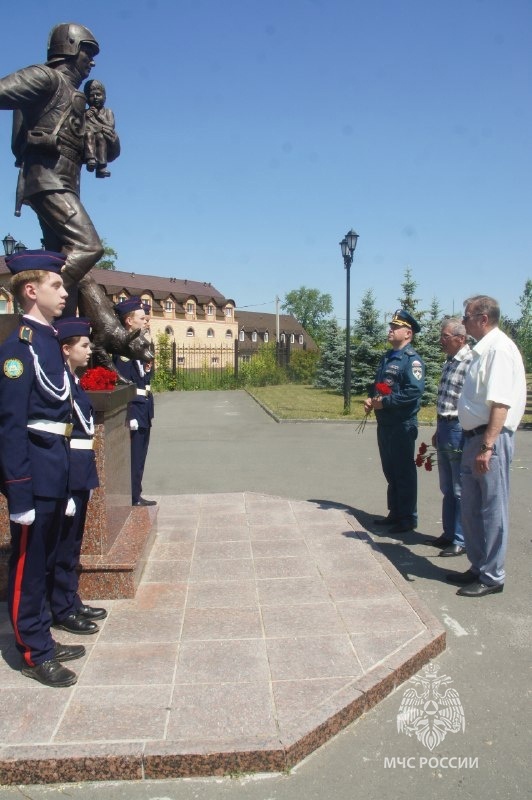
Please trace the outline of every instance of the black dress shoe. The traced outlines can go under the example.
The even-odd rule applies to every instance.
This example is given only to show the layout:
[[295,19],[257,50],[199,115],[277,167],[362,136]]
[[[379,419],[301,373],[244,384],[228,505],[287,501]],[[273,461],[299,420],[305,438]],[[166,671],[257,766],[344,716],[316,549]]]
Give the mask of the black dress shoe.
[[450,557],[464,555],[466,552],[466,547],[456,544],[452,544],[446,547],[439,553],[439,557]]
[[86,653],[85,647],[81,645],[65,645],[55,642],[53,659],[61,662],[73,660],[83,657]]
[[85,635],[93,634],[99,631],[98,627],[95,623],[76,614],[72,613],[62,620],[58,620],[54,622],[54,627],[59,628],[74,634]]
[[90,607],[90,606],[84,604],[79,606],[76,611],[77,615],[89,620],[102,619],[107,618],[107,611],[103,608]]
[[49,687],[58,688],[71,686],[77,682],[77,677],[74,672],[66,668],[57,659],[51,659],[39,665],[31,667],[26,666],[21,669],[21,673],[25,676],[30,677]]
[[470,568],[466,572],[462,573],[456,572],[450,573],[446,575],[446,581],[453,584],[461,585],[465,585],[473,583],[478,581],[478,574],[474,573]]
[[395,523],[398,522],[398,518],[390,515],[386,516],[388,517],[383,518],[373,519],[373,524],[378,526],[385,525],[390,525]]
[[389,534],[398,534],[405,533],[413,531],[416,526],[413,522],[398,522],[392,526],[389,530]]
[[486,585],[478,580],[458,590],[457,595],[469,597],[482,597],[486,595],[503,592],[504,584],[490,585]]
[[141,497],[138,501],[132,503],[132,505],[136,507],[141,506],[152,506],[157,505],[157,502],[153,500],[148,500]]
[[428,539],[424,541],[424,544],[435,547],[440,549],[447,548],[451,544],[451,540],[443,535],[435,539]]

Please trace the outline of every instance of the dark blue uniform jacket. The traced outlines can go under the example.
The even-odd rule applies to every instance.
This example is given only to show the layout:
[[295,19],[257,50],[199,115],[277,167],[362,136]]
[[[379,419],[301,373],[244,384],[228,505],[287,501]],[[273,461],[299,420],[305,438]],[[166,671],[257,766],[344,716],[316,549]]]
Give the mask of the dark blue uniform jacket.
[[22,326],[8,337],[0,347],[0,478],[2,491],[6,495],[10,514],[26,512],[34,507],[34,496],[59,499],[66,497],[68,492],[69,450],[68,439],[61,435],[27,429],[27,424],[33,420],[45,420],[64,423],[70,422],[72,411],[69,380],[55,331],[52,327],[24,317]]
[[[394,425],[400,422],[407,422],[416,419],[425,385],[425,365],[411,344],[398,351],[391,350],[386,352],[380,362],[374,383],[385,383],[391,387],[392,391],[391,395],[384,395],[382,400],[383,408],[375,411],[376,418],[379,425],[386,426]],[[373,396],[379,393],[374,389]]]
[[73,406],[73,422],[74,426],[71,439],[70,466],[70,490],[75,491],[90,490],[99,486],[94,449],[77,449],[72,443],[75,439],[91,440],[95,437],[86,431],[90,430],[93,419],[93,409],[87,394],[74,377],[70,375],[72,388]]
[[[146,385],[150,383],[150,373],[143,375],[138,362],[121,356],[114,356],[113,361],[117,370],[122,376],[136,385],[138,389],[146,391]],[[146,428],[151,427],[151,420],[153,417],[153,398],[147,394],[144,396],[138,395],[128,405],[127,420],[136,419],[140,428]]]

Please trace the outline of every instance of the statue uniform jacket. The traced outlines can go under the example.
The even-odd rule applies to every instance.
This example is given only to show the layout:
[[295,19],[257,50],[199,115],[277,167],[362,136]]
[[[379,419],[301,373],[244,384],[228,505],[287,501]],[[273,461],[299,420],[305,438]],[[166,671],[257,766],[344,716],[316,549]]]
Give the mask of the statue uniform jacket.
[[137,360],[128,359],[123,356],[114,356],[113,361],[118,372],[123,377],[135,384],[137,388],[137,397],[128,403],[127,420],[136,419],[140,428],[146,428],[151,427],[151,420],[153,417],[153,401],[150,396],[150,392],[146,389],[147,380],[143,369]]
[[375,379],[375,383],[386,383],[392,390],[390,395],[384,395],[382,399],[383,409],[374,411],[379,425],[388,426],[417,419],[417,415],[425,385],[425,366],[422,360],[411,344],[398,351],[391,350],[386,352],[380,362]]
[[93,409],[88,395],[80,385],[78,379],[71,375],[71,379],[73,406],[73,429],[70,444],[70,488],[73,492],[93,489],[99,486],[94,449],[87,449],[77,444],[81,442],[86,443],[93,441],[94,435]]
[[14,110],[12,146],[18,165],[22,164],[23,187],[22,192],[24,199],[43,191],[70,191],[79,196],[80,174],[84,143],[85,119],[84,114],[86,103],[84,94],[78,91],[61,72],[46,65],[32,65],[0,79],[0,109]]
[[55,331],[52,327],[24,317],[22,326],[8,337],[0,347],[0,476],[2,492],[6,495],[10,514],[21,513],[34,507],[34,496],[61,499],[67,497],[69,468],[69,439],[57,433],[32,429],[27,426],[44,421],[55,423],[70,423],[72,414],[70,384]]

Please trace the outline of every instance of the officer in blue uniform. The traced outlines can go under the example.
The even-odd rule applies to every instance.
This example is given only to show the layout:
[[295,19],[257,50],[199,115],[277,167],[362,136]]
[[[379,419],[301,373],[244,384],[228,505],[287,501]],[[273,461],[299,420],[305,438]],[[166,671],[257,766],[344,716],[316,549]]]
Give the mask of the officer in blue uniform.
[[88,606],[81,601],[78,592],[79,581],[78,570],[88,503],[93,490],[99,485],[94,448],[94,430],[93,411],[89,397],[80,384],[75,371],[86,367],[91,354],[91,324],[89,319],[77,317],[62,317],[54,323],[71,383],[73,414],[73,428],[70,440],[70,494],[75,504],[75,514],[64,519],[54,572],[50,582],[49,595],[51,608],[56,627],[78,634],[92,634],[100,630],[94,620],[103,619],[108,615],[105,609]]
[[60,273],[66,259],[62,254],[42,250],[28,251],[6,258],[6,263],[12,274],[12,291],[24,313],[21,326],[0,345],[0,487],[7,499],[10,520],[11,550],[8,568],[8,609],[15,634],[16,646],[23,659],[22,674],[51,687],[65,687],[76,683],[77,676],[60,662],[84,656],[85,647],[61,645],[53,640],[50,629],[52,619],[46,605],[47,577],[53,571],[64,514],[73,512],[68,497],[69,457],[69,438],[71,431],[72,405],[70,384],[52,320],[61,315],[67,296]]
[[387,337],[393,349],[386,352],[380,362],[375,379],[375,384],[384,383],[392,390],[389,394],[381,394],[375,389],[364,405],[366,412],[375,411],[377,422],[377,436],[382,468],[388,485],[387,493],[388,515],[385,519],[374,520],[376,524],[391,524],[390,533],[408,532],[417,526],[417,471],[415,463],[415,443],[418,431],[417,416],[425,384],[425,365],[412,345],[413,335],[420,331],[420,325],[408,311],[400,309],[395,312]]
[[[151,398],[150,379],[140,361],[129,359],[123,356],[114,355],[113,362],[120,375],[136,385],[136,398],[128,403],[127,422],[130,430],[131,444],[131,472],[132,506],[149,506],[156,505],[156,501],[146,499],[142,497],[142,481],[149,444],[153,413],[153,399]],[[128,332],[141,331],[146,331],[148,325],[142,301],[139,297],[133,297],[115,305],[114,308],[120,320]]]

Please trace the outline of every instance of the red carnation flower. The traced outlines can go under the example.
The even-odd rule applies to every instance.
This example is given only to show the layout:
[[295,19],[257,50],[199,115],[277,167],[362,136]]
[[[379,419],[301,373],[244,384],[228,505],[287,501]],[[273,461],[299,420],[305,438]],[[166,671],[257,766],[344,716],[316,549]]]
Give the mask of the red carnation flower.
[[88,391],[110,391],[114,389],[116,385],[118,377],[117,373],[104,367],[96,367],[86,371],[80,380],[80,384],[82,388]]

